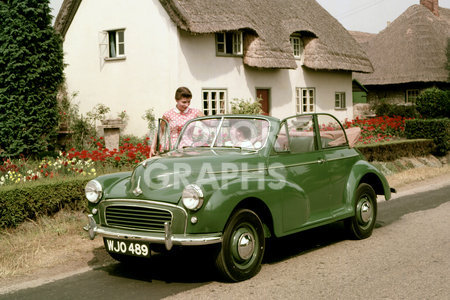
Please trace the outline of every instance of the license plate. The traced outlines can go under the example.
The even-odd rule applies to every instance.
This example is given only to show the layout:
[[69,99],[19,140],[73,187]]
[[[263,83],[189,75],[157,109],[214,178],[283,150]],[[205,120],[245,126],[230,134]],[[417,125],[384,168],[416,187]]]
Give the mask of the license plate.
[[136,242],[125,240],[112,239],[108,238],[104,238],[105,249],[109,252],[127,255],[133,256],[144,257],[150,257],[151,253],[148,243],[140,242]]

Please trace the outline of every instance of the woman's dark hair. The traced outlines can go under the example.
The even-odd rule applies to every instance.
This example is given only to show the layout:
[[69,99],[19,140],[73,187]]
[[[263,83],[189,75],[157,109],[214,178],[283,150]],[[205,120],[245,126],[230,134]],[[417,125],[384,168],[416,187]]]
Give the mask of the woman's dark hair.
[[237,131],[241,132],[241,133],[245,139],[250,139],[252,134],[250,128],[246,126],[241,126],[237,128]]
[[183,99],[181,98],[186,98],[190,99],[192,98],[192,94],[190,90],[186,87],[179,87],[176,91],[175,95],[175,99],[178,100]]

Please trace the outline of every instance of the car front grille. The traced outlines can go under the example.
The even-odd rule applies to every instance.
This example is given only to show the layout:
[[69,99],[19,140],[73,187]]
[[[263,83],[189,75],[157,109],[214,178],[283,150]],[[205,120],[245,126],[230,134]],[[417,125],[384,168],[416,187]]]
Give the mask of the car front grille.
[[168,211],[159,209],[137,206],[117,205],[107,206],[105,216],[107,225],[112,227],[127,228],[137,230],[153,231],[164,232],[164,222],[172,222],[172,214]]

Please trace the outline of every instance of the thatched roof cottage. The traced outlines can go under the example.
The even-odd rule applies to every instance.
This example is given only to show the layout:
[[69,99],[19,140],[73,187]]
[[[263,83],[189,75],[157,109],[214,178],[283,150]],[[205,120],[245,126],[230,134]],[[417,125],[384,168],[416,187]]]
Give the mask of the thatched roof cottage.
[[142,134],[145,130],[145,123],[139,117],[145,109],[154,107],[157,116],[174,106],[173,93],[178,86],[184,85],[189,87],[194,95],[191,105],[204,110],[205,114],[228,113],[232,99],[245,99],[262,97],[265,113],[279,117],[310,111],[321,111],[333,113],[342,119],[353,117],[351,94],[352,90],[352,72],[373,72],[372,66],[362,48],[336,20],[314,0],[235,0],[231,1],[213,0],[136,0],[132,1],[108,0],[65,0],[55,21],[55,27],[64,38],[64,48],[67,66],[66,75],[69,92],[77,92],[81,110],[86,112],[97,103],[103,103],[111,107],[113,111],[125,110],[132,115],[128,130],[136,134]]
[[450,9],[443,8],[438,6],[438,0],[421,0],[419,5],[411,6],[385,29],[376,35],[355,32],[351,33],[364,49],[368,55],[374,67],[374,72],[369,74],[359,73],[354,73],[354,77],[369,90],[368,101],[374,101],[385,100],[396,103],[413,103],[421,90],[434,86],[444,89],[450,89]]

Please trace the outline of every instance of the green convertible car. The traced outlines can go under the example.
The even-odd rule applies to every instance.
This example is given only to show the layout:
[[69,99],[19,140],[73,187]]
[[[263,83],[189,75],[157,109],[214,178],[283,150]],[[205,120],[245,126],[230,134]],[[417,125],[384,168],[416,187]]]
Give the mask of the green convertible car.
[[391,198],[391,190],[384,176],[359,153],[352,145],[358,137],[359,128],[345,131],[339,121],[331,115],[318,113],[297,115],[281,120],[269,116],[229,115],[203,117],[192,120],[185,125],[174,148],[169,143],[167,125],[160,120],[157,145],[160,155],[148,159],[137,165],[133,171],[100,176],[86,185],[86,196],[89,202],[89,223],[86,227],[92,239],[97,235],[102,235],[105,247],[112,257],[120,261],[127,261],[131,256],[150,257],[151,250],[160,249],[170,251],[173,246],[191,246],[219,244],[215,262],[218,270],[230,281],[246,280],[259,272],[266,245],[266,237],[281,237],[337,221],[344,220],[350,234],[358,240],[371,236],[377,217],[377,195],[383,195],[387,201]]

